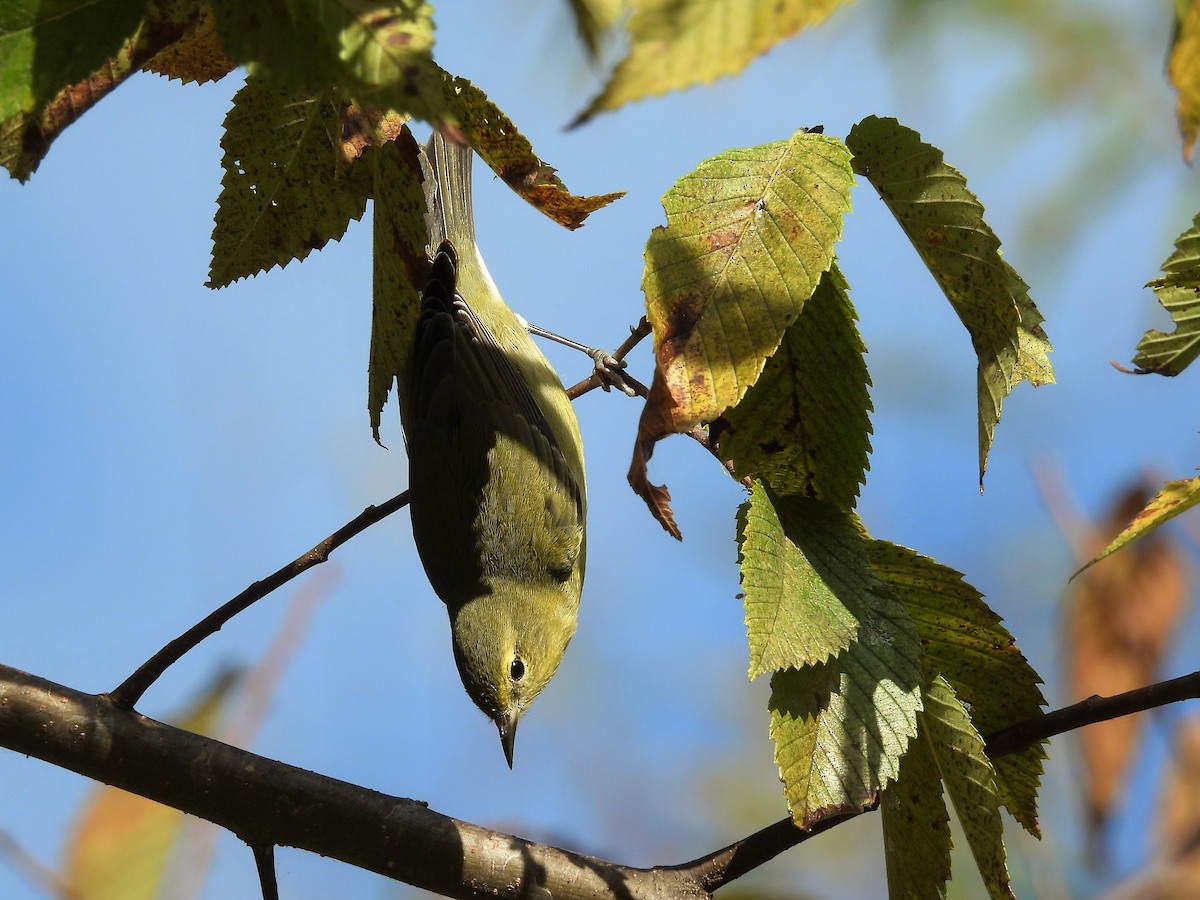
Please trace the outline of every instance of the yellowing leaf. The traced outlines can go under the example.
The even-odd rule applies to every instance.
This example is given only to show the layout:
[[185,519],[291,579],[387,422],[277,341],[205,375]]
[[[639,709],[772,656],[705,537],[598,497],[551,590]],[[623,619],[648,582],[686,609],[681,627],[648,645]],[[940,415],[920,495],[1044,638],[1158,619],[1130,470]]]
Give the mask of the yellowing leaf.
[[625,0],[569,0],[569,6],[576,23],[576,30],[588,53],[594,60],[598,57],[604,40],[625,9]]
[[302,258],[343,235],[350,221],[362,217],[370,189],[365,171],[347,161],[342,148],[342,105],[332,90],[311,94],[286,89],[252,75],[237,95],[225,121],[222,191],[219,197],[213,236],[213,253],[208,287],[222,287],[233,281]]
[[[1133,363],[1138,374],[1153,373],[1170,376],[1179,375],[1200,353],[1200,214],[1189,229],[1176,238],[1175,250],[1162,266],[1165,276],[1150,283],[1158,300],[1167,311],[1176,325],[1175,332],[1167,333],[1154,329],[1148,330],[1139,341]],[[1200,10],[1200,6],[1194,6],[1193,10]]]
[[[373,224],[373,308],[369,364],[368,403],[372,432],[378,442],[381,413],[393,382],[397,382],[401,391],[407,391],[407,372],[419,312],[421,287],[427,282],[429,264],[426,252],[425,200],[417,145],[406,128],[399,142],[378,147],[372,156],[374,205]],[[401,402],[407,404],[407,398],[402,396]]]
[[185,30],[179,38],[157,53],[143,66],[143,70],[154,72],[185,83],[204,83],[218,80],[236,68],[236,64],[226,55],[217,35],[211,7],[204,3],[185,4],[190,7],[191,15],[185,21]]
[[551,219],[572,230],[581,226],[589,214],[623,196],[623,192],[589,196],[573,196],[557,175],[555,170],[535,155],[531,144],[510,119],[478,88],[465,79],[446,76],[444,88],[447,106],[464,138],[499,177],[528,202]]
[[[182,812],[120,789],[105,786],[94,789],[88,803],[81,809],[66,849],[65,876],[75,896],[85,900],[149,900],[160,895],[163,878],[185,818]],[[200,700],[178,722],[179,727],[201,734],[212,734],[225,710],[235,679],[227,673],[217,679]]]
[[811,298],[804,304],[800,316],[788,327],[780,346],[767,362],[762,375],[741,401],[713,424],[709,434],[722,459],[729,461],[739,476],[764,478],[777,493],[796,494],[824,499],[844,508],[853,507],[868,464],[871,404],[867,389],[870,382],[864,358],[865,349],[856,326],[856,317],[843,276],[835,263],[825,274]]
[[1029,297],[1027,286],[1000,254],[1000,242],[983,219],[983,206],[968,189],[963,175],[944,162],[941,151],[921,141],[919,135],[894,120],[870,117],[855,125],[847,139],[856,172],[868,178],[903,228],[970,334],[978,358],[977,385],[979,408],[979,471],[981,484],[1003,401],[1017,384],[1025,379],[1036,386],[1054,381],[1047,354],[1052,350],[1041,327],[1042,317]]
[[786,535],[774,505],[761,484],[756,482],[749,498],[741,507],[739,518],[739,561],[746,613],[745,617],[750,651],[749,677],[753,679],[766,672],[823,662],[847,649],[859,630],[859,623],[832,587],[823,580],[802,552]]
[[1200,475],[1189,479],[1167,482],[1163,487],[1109,544],[1080,570],[1080,573],[1122,547],[1150,532],[1166,522],[1200,503]]
[[815,575],[860,622],[854,640],[844,652],[824,663],[779,671],[771,677],[771,733],[789,807],[796,824],[806,828],[830,814],[860,808],[897,777],[901,760],[917,730],[917,714],[921,708],[921,646],[914,623],[902,605],[887,593],[868,565],[866,539],[850,513],[824,502],[798,497],[777,497],[767,492],[788,538],[804,556]]
[[946,886],[951,874],[951,836],[941,777],[929,743],[920,732],[901,761],[898,779],[883,791],[880,805],[889,898],[946,898]]
[[603,110],[612,110],[628,102],[711,81],[740,71],[753,59],[806,26],[817,24],[844,0],[741,0],[735,4],[722,0],[632,0],[633,13],[628,24],[630,47],[628,55],[618,64],[605,88],[576,120],[577,125]]
[[996,789],[992,765],[985,753],[983,739],[973,724],[971,716],[948,683],[939,676],[934,678],[925,693],[923,710],[920,717],[923,738],[929,746],[990,897],[1005,900],[1014,896],[1007,871],[999,797]]
[[[867,547],[872,568],[891,594],[903,603],[914,621],[924,648],[922,663],[928,677],[944,677],[961,700],[969,706],[975,728],[986,736],[1006,727],[1038,716],[1046,703],[1038,686],[1042,681],[1015,644],[1012,634],[1002,625],[1000,617],[986,605],[981,594],[965,581],[960,573],[910,549],[883,541],[874,541]],[[1000,798],[1009,811],[1031,834],[1037,835],[1037,793],[1045,754],[1040,742],[1022,752],[1000,756],[995,762]]]
[[644,468],[658,439],[714,419],[746,394],[832,263],[834,244],[839,240],[853,180],[845,145],[834,139],[801,130],[788,140],[753,148],[731,150],[706,161],[674,185],[662,199],[669,224],[655,228],[647,244],[643,283],[648,319],[653,328],[657,366],[651,394],[643,410],[630,482],[662,520],[670,515],[659,489],[649,485]]
[[1168,77],[1178,92],[1177,103],[1177,115],[1182,141],[1182,152],[1185,160],[1190,162],[1192,150],[1200,120],[1200,6],[1193,2],[1188,4],[1185,12],[1176,11],[1176,27],[1168,62]]

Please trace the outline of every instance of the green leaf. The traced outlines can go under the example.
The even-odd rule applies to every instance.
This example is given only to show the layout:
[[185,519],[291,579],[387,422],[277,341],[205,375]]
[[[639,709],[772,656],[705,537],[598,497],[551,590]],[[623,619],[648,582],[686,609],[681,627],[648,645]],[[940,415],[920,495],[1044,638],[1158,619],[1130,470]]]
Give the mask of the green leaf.
[[853,507],[868,464],[871,404],[868,392],[870,382],[864,358],[865,349],[856,326],[856,315],[848,295],[848,285],[834,262],[785,334],[778,350],[769,358],[759,379],[738,404],[711,426],[710,435],[722,458],[731,462],[739,476],[763,478],[779,493],[803,495],[827,500],[843,508]]
[[[1038,717],[1045,702],[1039,687],[1041,679],[1025,658],[998,615],[987,606],[981,594],[964,581],[960,573],[914,551],[885,541],[873,541],[868,548],[871,566],[890,593],[903,603],[914,621],[924,647],[923,666],[929,679],[943,676],[971,710],[976,729],[988,736],[1010,725]],[[995,760],[1000,797],[1013,816],[1032,834],[1037,835],[1037,793],[1045,754],[1041,742],[1019,753],[1005,755]]]
[[1170,376],[1179,375],[1200,353],[1200,215],[1196,215],[1191,227],[1176,239],[1175,250],[1162,266],[1165,277],[1149,282],[1161,304],[1167,311],[1176,325],[1175,332],[1167,333],[1153,329],[1147,331],[1138,343],[1133,361],[1138,374],[1153,373]]
[[406,128],[399,140],[373,149],[370,157],[374,179],[373,252],[373,309],[369,367],[368,404],[373,435],[378,442],[381,413],[394,380],[406,392],[408,383],[407,372],[420,305],[421,288],[428,279],[428,261],[425,250],[428,239],[425,222],[425,202],[417,145]]
[[1153,496],[1146,505],[1106,548],[1079,570],[1076,575],[1133,541],[1154,530],[1166,522],[1200,503],[1200,476],[1189,479],[1167,482],[1160,491]]
[[804,828],[832,813],[861,808],[898,776],[899,763],[917,729],[920,694],[922,650],[915,625],[903,606],[890,596],[869,567],[866,540],[850,513],[823,502],[800,497],[778,497],[767,491],[786,533],[824,584],[860,622],[856,638],[843,653],[825,663],[775,672],[771,681],[771,734],[792,817]]
[[996,789],[993,768],[985,753],[984,741],[972,722],[972,718],[947,681],[939,676],[933,679],[924,696],[924,709],[920,717],[923,737],[932,753],[989,894],[993,898],[1014,898],[1007,871],[999,797]]
[[236,95],[225,122],[222,190],[219,197],[213,236],[213,254],[208,287],[222,287],[233,281],[302,258],[343,235],[350,221],[362,217],[370,188],[365,169],[351,164],[342,145],[342,105],[331,89],[313,95],[286,89],[253,75]]
[[909,238],[969,332],[978,360],[977,385],[979,409],[979,468],[981,485],[1004,398],[1024,379],[1036,386],[1054,381],[1047,354],[1052,350],[1041,326],[1043,319],[1028,295],[1028,287],[1001,255],[999,240],[983,219],[983,204],[968,190],[964,176],[944,161],[941,151],[921,141],[918,134],[895,121],[871,116],[854,126],[846,141],[854,155],[854,170],[872,183]]
[[37,107],[48,103],[64,88],[83,80],[117,54],[124,43],[135,35],[146,12],[146,0],[12,0],[0,6],[0,121],[6,121],[18,114],[31,112]]
[[36,169],[59,134],[167,44],[179,37],[184,26],[142,21],[146,2],[104,0],[92,3],[57,1],[37,4],[22,1],[0,6],[0,164],[14,177],[24,182]]
[[647,244],[643,285],[659,365],[672,401],[672,413],[679,431],[710,421],[743,397],[833,261],[833,246],[841,238],[843,214],[849,209],[849,190],[853,180],[846,147],[836,139],[801,131],[788,140],[753,148],[732,150],[704,162],[692,173],[682,178],[662,197],[669,224],[655,228]]
[[901,761],[898,779],[882,793],[880,806],[889,897],[939,900],[946,897],[946,887],[951,874],[951,856],[952,842],[941,777],[931,747],[922,734],[918,735]]
[[573,123],[579,124],[601,111],[616,109],[625,103],[714,80],[740,71],[755,58],[808,25],[818,24],[844,0],[744,0],[738,4],[718,0],[632,0],[633,13],[627,26],[631,45],[628,54],[617,66],[603,90]]
[[749,679],[753,679],[764,673],[791,667],[797,668],[826,660],[847,650],[859,629],[859,621],[785,533],[774,504],[761,483],[755,481],[750,497],[739,510],[739,560],[746,613],[746,623],[750,653]]

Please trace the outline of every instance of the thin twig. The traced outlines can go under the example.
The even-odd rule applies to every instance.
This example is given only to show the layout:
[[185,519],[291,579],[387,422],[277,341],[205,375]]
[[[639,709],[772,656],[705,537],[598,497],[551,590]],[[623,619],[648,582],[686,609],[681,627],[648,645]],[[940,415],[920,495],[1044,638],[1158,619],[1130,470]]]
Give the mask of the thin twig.
[[[644,315],[636,326],[630,327],[631,334],[612,354],[613,359],[619,362],[623,361],[636,345],[653,331]],[[566,390],[568,397],[573,400],[595,389],[603,386],[603,382],[597,374],[594,373]],[[648,389],[642,384],[631,376],[622,373],[622,378],[634,389],[638,396],[645,398],[648,394]]]
[[263,900],[279,900],[278,883],[274,859],[274,845],[270,843],[263,843],[256,842],[248,844],[253,853],[259,878]]
[[1095,695],[1072,705],[1049,712],[1040,717],[1015,724],[987,738],[987,752],[990,757],[1017,752],[1050,737],[1096,723],[1184,700],[1200,698],[1200,671],[1169,680],[1156,683],[1108,697]]
[[363,512],[305,553],[266,578],[253,584],[158,651],[107,696],[116,707],[131,710],[148,689],[166,670],[202,641],[216,632],[233,617],[308,569],[327,561],[333,551],[368,527],[407,505],[410,495],[407,490],[377,506],[368,506]]

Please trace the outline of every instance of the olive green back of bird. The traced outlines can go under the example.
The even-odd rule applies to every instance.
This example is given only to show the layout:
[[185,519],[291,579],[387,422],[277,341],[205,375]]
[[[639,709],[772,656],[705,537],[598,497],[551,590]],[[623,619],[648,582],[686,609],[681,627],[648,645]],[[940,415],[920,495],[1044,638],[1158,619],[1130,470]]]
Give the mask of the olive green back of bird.
[[436,131],[426,149],[425,183],[433,260],[429,283],[423,295],[407,385],[401,385],[401,412],[410,461],[411,512],[415,543],[432,585],[449,610],[456,663],[469,696],[497,725],[510,766],[517,721],[557,669],[575,628],[584,573],[586,500],[581,437],[573,408],[556,373],[528,334],[523,321],[504,303],[476,248],[471,201],[471,150],[446,141]]

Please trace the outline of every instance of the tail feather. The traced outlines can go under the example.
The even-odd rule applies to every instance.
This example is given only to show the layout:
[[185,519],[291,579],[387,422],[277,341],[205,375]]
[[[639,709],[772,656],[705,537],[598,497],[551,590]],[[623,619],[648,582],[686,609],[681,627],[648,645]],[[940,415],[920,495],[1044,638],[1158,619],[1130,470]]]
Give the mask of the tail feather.
[[446,139],[439,131],[435,130],[428,141],[422,160],[425,179],[424,186],[427,204],[426,220],[430,235],[430,248],[436,248],[444,241],[448,240],[461,250],[475,247],[475,235],[472,198],[472,169],[473,153],[470,147],[457,144]]

